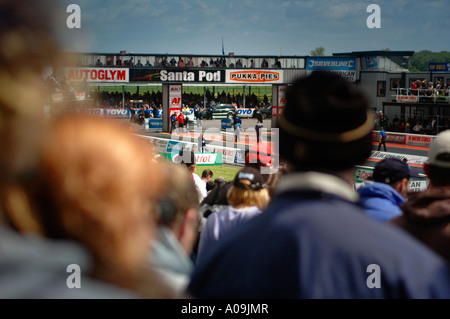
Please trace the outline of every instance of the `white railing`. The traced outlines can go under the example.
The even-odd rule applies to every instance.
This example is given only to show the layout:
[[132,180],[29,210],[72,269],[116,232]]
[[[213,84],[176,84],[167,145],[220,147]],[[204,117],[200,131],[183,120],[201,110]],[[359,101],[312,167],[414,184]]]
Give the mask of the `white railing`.
[[411,102],[415,103],[422,102],[430,102],[437,103],[443,102],[450,103],[450,89],[437,89],[433,88],[428,89],[418,88],[396,88],[396,94],[392,95],[397,102],[407,102],[411,103]]

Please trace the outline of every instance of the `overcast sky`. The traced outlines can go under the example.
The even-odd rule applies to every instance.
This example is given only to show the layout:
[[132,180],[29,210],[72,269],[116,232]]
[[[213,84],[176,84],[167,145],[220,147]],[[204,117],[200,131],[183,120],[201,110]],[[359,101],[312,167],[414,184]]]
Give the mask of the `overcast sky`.
[[[168,54],[222,54],[222,37],[225,54],[233,52],[237,55],[309,55],[311,51],[318,47],[324,47],[326,56],[341,52],[376,50],[388,48],[392,51],[409,50],[417,52],[423,50],[438,51],[450,51],[448,35],[450,27],[449,10],[450,0],[437,0],[421,1],[413,0],[367,1],[345,0],[290,1],[278,0],[187,0],[180,1],[169,0],[57,0],[61,2],[63,19],[71,14],[64,11],[69,3],[78,4],[81,9],[81,29],[70,29],[63,25],[58,30],[67,50],[85,52],[117,53],[123,50],[135,53]],[[368,28],[366,21],[371,13],[365,11],[371,3],[380,5],[381,13],[381,28]]]

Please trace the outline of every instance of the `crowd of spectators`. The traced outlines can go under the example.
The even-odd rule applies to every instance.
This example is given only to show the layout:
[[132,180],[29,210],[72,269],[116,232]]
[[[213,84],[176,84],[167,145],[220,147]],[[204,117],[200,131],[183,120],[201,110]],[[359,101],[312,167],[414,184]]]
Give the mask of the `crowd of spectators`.
[[446,130],[450,128],[450,118],[442,116],[418,117],[420,116],[408,117],[405,122],[405,117],[400,117],[396,114],[392,120],[388,116],[384,115],[378,114],[376,121],[375,129],[378,130],[382,127],[387,131],[392,132],[407,133],[418,134],[435,135],[442,131]]
[[419,101],[422,102],[432,101],[435,99],[439,100],[440,99],[445,100],[442,98],[449,96],[449,83],[442,83],[439,80],[435,83],[431,81],[417,79],[416,81],[412,81],[410,90],[408,91],[409,95],[419,95]]
[[[169,57],[167,56],[154,58],[153,65],[147,58],[144,64],[139,58],[136,62],[134,57],[117,57],[115,61],[109,55],[106,59],[106,63],[103,63],[98,57],[93,66],[115,66],[138,67],[155,67],[159,68],[176,67],[182,68],[187,67],[204,67],[227,68],[279,68],[283,67],[279,58],[270,59],[263,58],[258,65],[256,64],[255,59],[248,60],[248,65],[242,62],[241,58],[235,57],[237,58],[231,57],[228,62],[226,56],[212,57],[207,61],[207,59],[202,59],[199,63],[194,64],[194,57],[177,57],[173,56]],[[79,59],[76,65],[81,66],[84,64]]]
[[[277,298],[294,299],[450,299],[450,276],[448,249],[450,162],[450,137],[447,131],[435,138],[425,169],[432,182],[430,189],[407,198],[400,221],[387,225],[366,217],[354,187],[354,166],[363,163],[371,154],[374,119],[368,107],[368,98],[337,73],[316,71],[306,77],[297,79],[287,91],[287,102],[283,115],[277,119],[280,138],[279,153],[286,161],[286,171],[279,170],[265,176],[247,162],[232,181],[220,181],[208,191],[207,184],[213,177],[212,171],[204,171],[198,176],[195,153],[183,146],[173,164],[156,156],[154,146],[114,120],[81,114],[60,114],[43,118],[42,106],[45,101],[41,84],[42,68],[58,57],[57,41],[51,40],[47,15],[54,1],[3,1],[2,8],[8,15],[7,30],[0,30],[0,45],[10,44],[12,33],[17,41],[16,53],[26,64],[12,63],[18,57],[0,49],[0,111],[1,115],[0,168],[0,299],[120,298],[273,299]],[[201,259],[195,259],[200,237],[210,234],[214,244],[202,247]],[[208,214],[201,208],[211,203]],[[40,43],[40,51],[31,45]],[[25,86],[28,94],[21,94]]]

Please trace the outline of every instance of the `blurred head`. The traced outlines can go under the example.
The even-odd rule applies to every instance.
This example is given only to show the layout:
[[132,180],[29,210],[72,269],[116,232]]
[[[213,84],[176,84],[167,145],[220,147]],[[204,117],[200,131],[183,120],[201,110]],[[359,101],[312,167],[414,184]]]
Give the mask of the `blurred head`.
[[0,188],[6,184],[14,181],[20,175],[25,174],[35,166],[35,156],[37,140],[43,113],[43,106],[47,103],[42,74],[46,66],[56,64],[60,57],[51,25],[55,18],[53,14],[55,8],[61,9],[52,1],[46,0],[38,1],[30,0],[16,1],[0,0],[0,130],[2,138],[0,142]]
[[299,171],[315,170],[320,171],[339,171],[351,169],[354,165],[363,163],[372,151],[371,134],[374,124],[374,115],[368,111],[368,99],[347,80],[334,72],[324,71],[314,71],[308,76],[297,80],[287,91],[287,103],[282,116],[278,118],[279,136],[279,148],[280,156],[290,163],[293,169]]
[[386,158],[380,162],[375,165],[372,177],[373,181],[387,184],[389,185],[399,192],[405,199],[409,191],[409,181],[411,177],[417,177],[419,176],[416,170],[412,168],[405,162],[401,160],[394,158]]
[[264,178],[261,175],[258,170],[252,167],[245,167],[237,173],[232,185],[227,194],[228,203],[235,208],[242,208],[256,206],[261,209],[264,209],[267,205],[269,201],[269,194],[265,184]]
[[424,166],[424,170],[430,180],[432,186],[450,186],[450,129],[437,134],[430,148],[428,159]]
[[[17,196],[18,192],[7,192],[6,202],[11,221],[21,232],[28,232],[34,220],[33,231],[38,231],[48,238],[73,240],[81,243],[92,253],[95,263],[95,275],[99,278],[126,286],[130,285],[133,275],[145,261],[148,250],[148,244],[153,235],[153,223],[148,213],[164,185],[157,165],[153,160],[153,152],[150,143],[146,144],[133,135],[124,127],[106,119],[87,117],[72,114],[53,118],[41,135],[38,159],[39,167],[27,176],[23,176],[18,186],[23,190],[22,208]],[[29,216],[23,215],[23,208],[26,197],[30,208]]]
[[156,211],[156,219],[159,226],[165,226],[171,228],[176,237],[188,255],[192,250],[198,235],[198,210],[199,206],[197,190],[194,183],[189,174],[181,165],[173,164],[169,163],[164,165],[164,179],[167,186],[166,190],[159,200],[158,208]]

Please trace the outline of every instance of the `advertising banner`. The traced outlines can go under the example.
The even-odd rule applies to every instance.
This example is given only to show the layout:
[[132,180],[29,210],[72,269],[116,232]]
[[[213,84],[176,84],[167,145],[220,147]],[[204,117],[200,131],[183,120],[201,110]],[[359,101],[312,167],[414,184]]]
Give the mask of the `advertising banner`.
[[255,110],[254,108],[239,108],[235,111],[237,111],[237,116],[240,117],[252,117]]
[[434,139],[434,136],[420,135],[407,135],[406,142],[407,145],[422,146],[424,146],[429,147],[432,143]]
[[85,109],[78,111],[81,113],[85,113],[97,116],[104,116],[118,118],[129,118],[131,114],[129,109],[122,109],[124,108],[116,109],[109,109],[111,108],[102,109],[98,108],[100,109]]
[[150,69],[148,68],[134,68],[130,70],[130,81],[161,82],[173,82],[192,83],[196,82],[205,83],[223,83],[225,80],[225,70],[196,70],[185,68]]
[[149,121],[149,129],[155,129],[162,130],[163,127],[162,120],[161,118],[150,118]]
[[[354,166],[354,172],[356,187],[357,188],[366,183],[366,181],[370,182],[374,171],[374,167],[368,166]],[[411,178],[409,184],[409,191],[412,192],[425,191],[428,187],[429,183],[429,179],[424,176],[416,178]]]
[[[278,92],[277,105],[273,105],[272,108],[272,117],[276,117],[279,115],[281,116],[283,113],[284,108],[286,104],[286,91],[288,87],[287,85],[282,85],[277,87]],[[278,111],[277,113],[277,109],[278,107]]]
[[428,71],[431,72],[449,72],[450,70],[450,63],[446,63],[444,62],[442,63],[429,63],[428,67]]
[[419,101],[419,97],[416,95],[398,95],[396,96],[396,100],[397,102],[408,103],[417,103]]
[[65,68],[65,76],[68,81],[77,82],[81,82],[85,81],[90,82],[99,82],[124,83],[129,82],[129,68],[83,68]]
[[267,83],[283,83],[283,71],[261,70],[243,70],[240,69],[236,70],[226,70],[226,78],[225,82],[228,83],[262,83],[260,84]]
[[308,74],[315,70],[327,70],[335,72],[348,79],[351,81],[356,81],[356,58],[339,58],[317,57],[311,57],[307,59],[307,68]]
[[403,154],[387,152],[376,151],[372,151],[372,152],[368,160],[376,161],[380,161],[386,158],[396,158],[400,160],[403,160],[403,158],[407,158],[409,164],[420,165],[424,165],[428,158],[429,157],[412,155],[407,154]]
[[175,85],[170,85],[169,90],[169,116],[171,116],[174,112],[179,113],[181,112],[182,100],[182,87],[181,85],[177,85],[173,84]]

